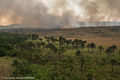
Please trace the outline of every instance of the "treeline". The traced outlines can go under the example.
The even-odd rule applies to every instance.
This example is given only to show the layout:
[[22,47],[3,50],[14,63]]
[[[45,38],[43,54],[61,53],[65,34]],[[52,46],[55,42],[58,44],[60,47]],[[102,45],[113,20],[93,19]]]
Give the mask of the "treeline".
[[[14,70],[12,74],[9,76],[19,76],[26,77],[24,76],[35,77],[36,79],[37,80],[119,80],[120,78],[119,76],[120,72],[120,54],[119,50],[116,45],[113,45],[105,49],[103,46],[98,46],[94,43],[87,43],[87,41],[77,39],[73,40],[62,37],[54,38],[56,37],[47,37],[41,38],[37,35],[36,34],[24,35],[17,34],[11,35],[5,34],[7,35],[0,35],[0,41],[2,41],[0,44],[0,49],[1,53],[0,55],[3,56],[19,57],[21,59],[19,60],[15,60],[12,66],[13,66]],[[4,48],[3,51],[2,50],[2,48]],[[7,45],[5,46],[2,45]]]

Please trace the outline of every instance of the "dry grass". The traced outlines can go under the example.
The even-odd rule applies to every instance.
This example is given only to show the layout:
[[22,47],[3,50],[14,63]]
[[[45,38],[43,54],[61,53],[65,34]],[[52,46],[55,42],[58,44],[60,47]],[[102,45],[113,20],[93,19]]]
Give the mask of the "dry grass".
[[93,42],[98,45],[102,45],[106,47],[113,45],[115,45],[120,48],[120,38],[102,38],[99,37],[95,38],[84,38],[83,40],[89,41],[87,42],[89,43]]
[[[78,39],[86,40],[88,44],[89,43],[93,43],[92,42],[96,44],[97,46],[101,45],[105,47],[106,47],[110,46],[115,45],[120,49],[120,38],[103,38],[99,37],[93,38],[89,38],[85,37],[87,38],[77,38]],[[71,40],[77,39],[75,38],[66,38],[69,39],[73,39]]]
[[16,58],[6,57],[0,57],[0,80],[1,78],[1,77],[5,77],[9,75],[10,75],[10,74],[12,71],[12,66],[11,65],[15,59]]

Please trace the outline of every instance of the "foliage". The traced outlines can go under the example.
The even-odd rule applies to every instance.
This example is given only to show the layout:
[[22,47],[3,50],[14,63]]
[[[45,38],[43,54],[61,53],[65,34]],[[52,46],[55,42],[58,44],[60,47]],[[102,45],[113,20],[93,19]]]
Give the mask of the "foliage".
[[[0,56],[6,56],[17,57],[21,59],[19,60],[15,60],[12,65],[13,69],[13,71],[11,74],[11,76],[17,76],[24,77],[28,76],[31,77],[35,77],[35,80],[119,80],[120,78],[118,75],[120,74],[120,67],[119,69],[120,64],[120,60],[119,58],[120,56],[117,51],[118,47],[114,45],[109,47],[106,49],[102,46],[98,46],[94,43],[87,44],[87,42],[83,40],[75,39],[76,40],[67,39],[63,37],[55,38],[56,37],[51,37],[39,38],[39,36],[35,34],[28,35],[16,34],[12,34],[8,36],[8,34],[3,34],[5,35],[0,35]],[[92,52],[92,54],[89,54],[89,52]]]

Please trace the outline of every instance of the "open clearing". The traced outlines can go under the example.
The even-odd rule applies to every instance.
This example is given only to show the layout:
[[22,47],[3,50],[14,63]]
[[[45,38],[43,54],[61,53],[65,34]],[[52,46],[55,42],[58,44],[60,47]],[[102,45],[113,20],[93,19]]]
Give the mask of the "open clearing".
[[11,67],[13,66],[11,66],[13,62],[16,58],[10,57],[0,57],[0,79],[1,77],[5,77],[9,75],[11,74],[9,73],[11,73],[13,68]]

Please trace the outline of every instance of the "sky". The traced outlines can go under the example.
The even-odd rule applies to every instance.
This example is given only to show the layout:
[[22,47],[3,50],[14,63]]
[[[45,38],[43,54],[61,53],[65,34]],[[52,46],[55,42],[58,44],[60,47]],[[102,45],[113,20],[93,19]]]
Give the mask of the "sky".
[[120,14],[119,16],[120,10],[120,0],[0,0],[0,25],[20,24],[24,24],[37,26],[42,27],[51,28],[59,26],[79,26],[79,22],[119,22],[120,20]]

